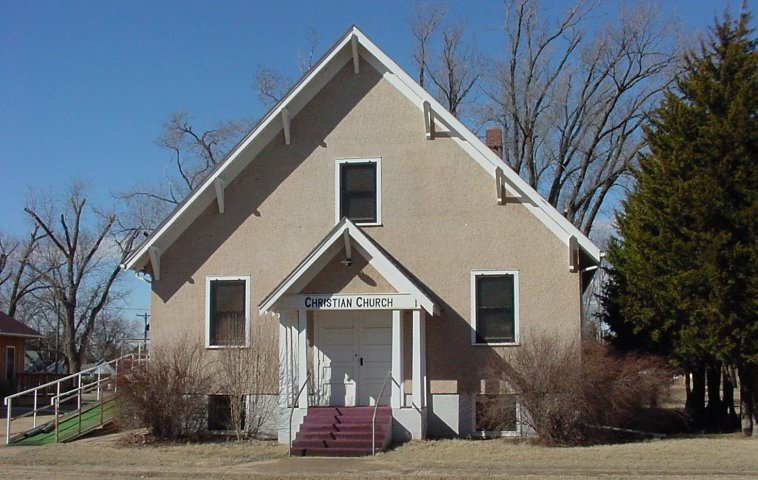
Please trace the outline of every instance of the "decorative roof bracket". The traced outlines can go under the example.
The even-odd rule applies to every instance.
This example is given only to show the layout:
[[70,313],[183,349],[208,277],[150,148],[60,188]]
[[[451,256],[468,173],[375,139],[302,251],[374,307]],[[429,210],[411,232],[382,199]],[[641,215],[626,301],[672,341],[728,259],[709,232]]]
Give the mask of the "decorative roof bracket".
[[434,138],[434,132],[435,128],[434,121],[433,112],[431,108],[430,102],[424,100],[423,104],[424,116],[425,124],[426,138],[430,140]]

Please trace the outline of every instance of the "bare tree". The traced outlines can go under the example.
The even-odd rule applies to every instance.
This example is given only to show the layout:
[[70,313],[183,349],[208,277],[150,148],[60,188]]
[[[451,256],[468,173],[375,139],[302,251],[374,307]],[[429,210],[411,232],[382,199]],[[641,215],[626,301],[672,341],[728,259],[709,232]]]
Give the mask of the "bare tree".
[[123,222],[133,228],[152,229],[195,188],[200,184],[249,128],[251,122],[244,120],[219,122],[215,127],[205,130],[197,130],[193,125],[187,112],[182,111],[173,113],[164,125],[162,134],[156,143],[171,154],[165,173],[165,180],[157,184],[142,185],[129,192],[117,195],[127,203],[130,218]]
[[438,28],[441,22],[447,13],[447,7],[439,3],[428,4],[422,1],[416,3],[414,16],[411,21],[411,30],[413,35],[416,40],[416,48],[413,57],[417,68],[419,85],[424,88],[428,53],[429,48],[432,37]]
[[3,273],[6,268],[7,263],[9,255],[7,252],[7,248],[2,239],[0,237],[0,286],[4,283]]
[[[216,377],[220,393],[228,395],[230,408],[230,425],[234,430],[238,439],[248,436],[257,436],[262,426],[275,414],[276,401],[271,401],[272,395],[278,388],[278,377],[273,373],[271,366],[276,365],[278,352],[278,343],[275,335],[276,329],[265,325],[256,325],[250,335],[250,345],[240,344],[228,346],[218,352]],[[245,332],[232,332],[230,338],[245,339]],[[244,329],[239,323],[235,327]]]
[[41,234],[39,226],[34,225],[31,232],[24,241],[0,238],[0,307],[9,315],[15,319],[19,305],[25,298],[46,287],[41,281],[44,272],[37,271],[30,267],[30,263],[40,242],[45,236]]
[[509,0],[506,5],[505,33],[508,43],[504,56],[497,66],[485,89],[490,104],[486,108],[488,119],[503,127],[505,161],[583,232],[588,234],[609,193],[630,169],[642,147],[641,125],[646,113],[662,90],[671,80],[676,58],[669,33],[671,22],[661,22],[652,7],[638,6],[631,10],[623,10],[617,22],[609,22],[592,36],[586,36],[584,27],[592,10],[582,1],[568,11],[553,25],[544,22],[537,0]]
[[95,361],[110,360],[121,356],[127,353],[132,348],[135,339],[141,338],[141,330],[135,322],[128,320],[118,313],[107,308],[96,318],[95,327],[91,337],[89,353],[91,358]]
[[46,284],[51,308],[62,325],[62,345],[69,372],[73,373],[80,370],[83,356],[87,349],[98,318],[110,298],[114,284],[120,272],[120,265],[131,251],[135,238],[133,231],[122,232],[115,230],[116,216],[112,214],[100,214],[86,207],[87,200],[82,185],[73,185],[64,201],[57,202],[51,198],[43,199],[41,204],[30,204],[25,210],[45,235],[38,257],[30,265]]

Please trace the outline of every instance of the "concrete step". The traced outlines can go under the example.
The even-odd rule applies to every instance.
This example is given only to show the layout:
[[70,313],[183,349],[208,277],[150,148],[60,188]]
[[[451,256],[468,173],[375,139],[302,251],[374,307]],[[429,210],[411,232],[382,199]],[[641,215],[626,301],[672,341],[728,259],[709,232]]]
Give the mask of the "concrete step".
[[[318,415],[320,416],[312,417],[308,416],[303,420],[304,424],[306,422],[310,425],[328,425],[335,424],[339,425],[354,424],[367,424],[371,425],[371,417],[366,417],[358,415],[346,415],[334,416]],[[389,415],[383,415],[381,416],[377,415],[376,420],[377,425],[388,422],[392,417]]]
[[[370,417],[374,414],[374,406],[368,407],[309,407],[308,412],[308,416],[312,416],[314,417],[323,415],[330,416],[359,416],[366,415]],[[391,407],[379,407],[377,410],[377,415],[382,414],[391,415]]]
[[[346,439],[348,440],[302,440],[298,439],[293,442],[293,448],[331,448],[355,448],[366,449],[370,452],[372,446],[372,442],[370,438],[367,439],[357,440]],[[379,440],[374,443],[378,451],[382,450],[383,448],[382,442]]]
[[312,448],[304,448],[292,449],[292,454],[298,456],[323,456],[346,457],[366,456],[371,455],[371,448],[341,448],[319,447],[314,447]]
[[[358,433],[371,433],[371,424],[348,423],[346,424],[307,424],[305,423],[300,426],[299,432],[307,433],[351,432]],[[385,431],[389,428],[389,422],[376,423],[376,432]]]
[[391,407],[381,407],[376,409],[375,430],[372,436],[372,420],[375,412],[373,407],[311,407],[303,420],[292,446],[294,455],[328,456],[352,456],[371,455],[373,445],[378,452],[384,450],[384,441],[391,426],[392,418]]
[[[322,440],[322,441],[339,439],[344,440],[355,439],[353,440],[371,439],[371,431],[361,432],[342,432],[328,431],[324,432],[320,431],[315,432],[299,432],[296,437],[296,439],[310,440]],[[379,440],[383,440],[387,429],[377,429],[376,431],[375,438]]]

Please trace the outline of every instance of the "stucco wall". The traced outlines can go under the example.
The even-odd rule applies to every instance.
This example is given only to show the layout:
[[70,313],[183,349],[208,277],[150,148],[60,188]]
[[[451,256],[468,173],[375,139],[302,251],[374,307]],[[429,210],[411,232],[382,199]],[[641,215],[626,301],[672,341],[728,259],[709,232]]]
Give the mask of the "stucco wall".
[[344,246],[337,254],[300,292],[304,294],[310,293],[317,294],[340,292],[347,294],[392,293],[397,292],[358,251],[351,251],[352,264],[348,266],[342,263],[346,257]]
[[[470,274],[473,269],[517,269],[519,274],[521,338],[533,331],[547,331],[572,340],[580,337],[578,274],[569,273],[567,247],[521,204],[496,205],[494,180],[450,138],[425,139],[423,114],[364,61],[357,75],[349,62],[311,102],[291,120],[291,146],[285,145],[282,133],[262,151],[226,189],[226,212],[220,215],[213,203],[161,257],[161,280],[153,283],[151,335],[155,347],[176,338],[204,338],[206,275],[251,275],[251,314],[253,321],[267,328],[278,328],[275,317],[258,318],[257,305],[335,225],[335,158],[381,157],[383,226],[363,229],[418,279],[443,308],[440,316],[427,319],[428,374],[432,392],[463,393],[477,391],[482,370],[513,347],[494,348],[471,345],[470,306]],[[362,290],[361,280],[346,281],[330,269],[309,286],[315,292],[326,285],[342,283],[350,293]]]

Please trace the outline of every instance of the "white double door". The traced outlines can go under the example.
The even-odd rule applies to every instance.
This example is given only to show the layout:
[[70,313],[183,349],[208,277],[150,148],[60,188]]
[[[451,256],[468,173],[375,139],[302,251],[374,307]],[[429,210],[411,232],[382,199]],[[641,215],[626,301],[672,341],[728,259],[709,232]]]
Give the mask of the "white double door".
[[[374,405],[385,378],[391,369],[392,341],[391,311],[370,310],[366,311],[317,311],[315,318],[314,361],[317,374],[318,400],[320,405],[346,406],[367,405]],[[388,405],[392,387],[388,382],[379,404]]]

